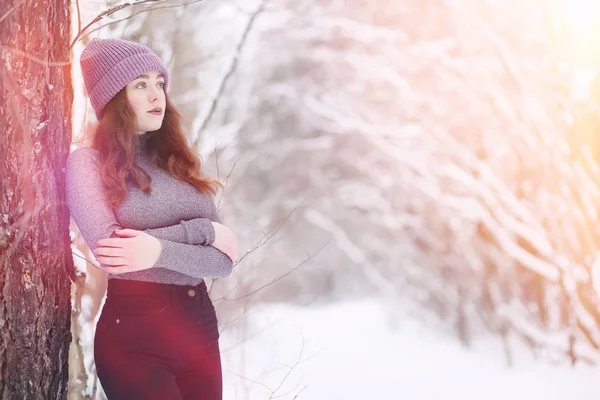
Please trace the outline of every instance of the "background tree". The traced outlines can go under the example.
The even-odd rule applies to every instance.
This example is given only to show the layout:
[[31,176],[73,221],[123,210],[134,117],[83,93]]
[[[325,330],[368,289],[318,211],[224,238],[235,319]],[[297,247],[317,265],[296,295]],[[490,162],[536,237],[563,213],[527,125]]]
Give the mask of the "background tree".
[[70,327],[70,288],[73,266],[69,234],[69,216],[64,197],[64,168],[71,139],[71,117],[72,93],[69,43],[70,31],[70,2],[66,0],[7,0],[2,2],[0,27],[0,180],[0,399],[65,399],[67,394],[69,345],[71,340]]

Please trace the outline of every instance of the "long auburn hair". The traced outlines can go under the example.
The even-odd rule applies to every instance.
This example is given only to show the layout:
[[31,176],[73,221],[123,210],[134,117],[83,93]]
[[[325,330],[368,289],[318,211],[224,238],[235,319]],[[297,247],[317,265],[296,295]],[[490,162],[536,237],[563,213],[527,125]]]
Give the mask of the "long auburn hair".
[[[135,159],[136,125],[135,114],[127,99],[125,87],[104,107],[99,116],[99,122],[92,140],[92,147],[99,151],[100,171],[105,188],[108,203],[113,209],[117,207],[125,200],[127,193],[127,181],[129,180],[144,192],[151,193],[151,176]],[[189,183],[200,192],[210,192],[214,196],[219,188],[223,189],[223,184],[209,177],[201,176],[201,161],[188,144],[181,126],[181,117],[172,102],[166,96],[166,107],[162,125],[158,130],[145,133],[145,147],[150,160],[176,178]]]

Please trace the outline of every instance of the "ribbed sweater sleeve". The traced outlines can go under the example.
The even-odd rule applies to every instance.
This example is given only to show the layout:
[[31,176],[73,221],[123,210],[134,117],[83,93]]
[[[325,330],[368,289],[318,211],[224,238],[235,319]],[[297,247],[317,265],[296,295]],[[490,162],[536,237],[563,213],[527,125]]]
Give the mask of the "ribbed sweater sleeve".
[[[90,250],[95,251],[98,241],[105,238],[109,238],[114,231],[121,228],[112,210],[106,201],[102,182],[95,158],[94,150],[87,148],[82,148],[74,151],[68,157],[65,171],[66,187],[66,198],[70,214],[73,219]],[[103,269],[108,267],[103,264],[99,264]]]
[[191,220],[182,220],[177,224],[165,227],[144,229],[146,230],[143,231],[159,239],[164,239],[180,243],[194,245],[211,245],[214,241],[215,237],[215,233],[212,221],[208,218],[196,218]]

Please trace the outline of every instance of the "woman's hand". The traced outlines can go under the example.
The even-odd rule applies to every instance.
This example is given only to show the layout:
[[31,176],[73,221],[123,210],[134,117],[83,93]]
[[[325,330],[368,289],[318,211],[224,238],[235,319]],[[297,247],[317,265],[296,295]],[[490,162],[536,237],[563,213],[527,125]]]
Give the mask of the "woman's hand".
[[156,238],[144,232],[132,229],[117,229],[114,233],[121,237],[102,239],[98,241],[98,247],[95,249],[94,254],[98,262],[107,266],[106,271],[112,274],[119,274],[129,272],[139,271],[151,268],[159,258],[162,248],[160,241]]
[[216,222],[212,222],[215,232],[215,240],[211,245],[224,253],[235,263],[237,262],[238,254],[238,245],[237,238],[231,229],[224,225]]

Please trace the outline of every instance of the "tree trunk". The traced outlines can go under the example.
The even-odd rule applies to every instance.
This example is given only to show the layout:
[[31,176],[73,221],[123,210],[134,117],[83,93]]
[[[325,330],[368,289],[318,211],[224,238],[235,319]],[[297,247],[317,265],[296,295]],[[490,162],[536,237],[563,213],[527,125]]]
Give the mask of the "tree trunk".
[[65,399],[67,394],[69,345],[71,340],[70,327],[70,287],[74,269],[69,236],[69,216],[64,194],[64,167],[71,139],[71,106],[73,97],[69,65],[70,5],[68,0],[2,0],[0,17],[0,142],[0,399]]

